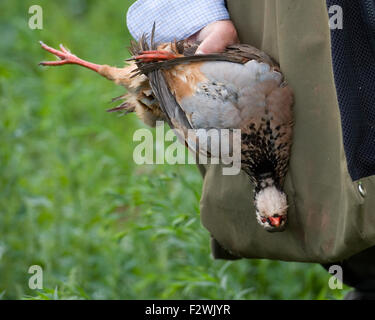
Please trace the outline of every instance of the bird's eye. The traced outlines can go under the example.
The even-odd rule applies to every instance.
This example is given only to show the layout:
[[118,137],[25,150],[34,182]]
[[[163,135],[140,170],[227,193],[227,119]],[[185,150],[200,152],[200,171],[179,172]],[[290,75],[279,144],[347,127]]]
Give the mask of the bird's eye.
[[263,217],[264,218],[261,218],[262,223],[266,223],[267,219]]

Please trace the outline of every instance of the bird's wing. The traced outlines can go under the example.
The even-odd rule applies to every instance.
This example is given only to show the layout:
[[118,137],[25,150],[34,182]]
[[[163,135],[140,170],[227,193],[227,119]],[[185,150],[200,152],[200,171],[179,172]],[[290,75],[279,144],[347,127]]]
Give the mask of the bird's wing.
[[[168,122],[171,128],[179,127],[177,128],[185,130],[192,128],[184,112],[179,105],[170,90],[162,72],[161,72],[160,68],[155,68],[146,71],[144,68],[150,64],[148,63],[137,62],[138,72],[134,75],[141,73],[147,75],[152,90],[156,98],[159,102],[159,107],[165,115]],[[138,42],[132,40],[130,50],[133,55],[137,55],[144,51],[157,49],[157,45],[154,41],[155,29],[155,24],[154,24],[151,35],[150,44],[147,43],[147,35],[143,34]]]
[[161,109],[166,116],[168,122],[172,129],[173,128],[182,129],[182,130],[191,129],[192,127],[186,116],[185,112],[177,102],[175,96],[171,92],[163,74],[161,70],[156,70],[148,73],[150,84],[156,98],[158,99]]
[[200,138],[198,136],[203,132],[196,132],[193,128],[184,110],[176,100],[175,96],[172,93],[168,85],[162,70],[156,70],[148,73],[150,84],[155,96],[159,102],[160,108],[165,115],[165,117],[171,129],[173,129],[175,134],[180,142],[183,144],[195,154],[201,153],[205,156],[210,156],[212,150],[199,148],[198,142]]
[[[196,152],[196,141],[195,137],[190,136],[190,142],[188,139],[188,130],[192,128],[191,124],[187,118],[185,112],[178,103],[174,95],[170,89],[161,68],[151,68],[149,71],[144,69],[151,63],[136,62],[139,71],[133,75],[143,74],[147,75],[154,96],[159,102],[159,107],[163,114],[171,129],[173,129],[179,141],[185,145],[194,152]],[[144,51],[157,49],[157,45],[154,41],[155,25],[154,23],[149,46],[146,35],[143,35],[138,42],[132,41],[130,50],[133,55],[137,55]]]
[[264,52],[250,45],[246,44],[235,44],[227,47],[223,54],[228,57],[228,61],[240,63],[245,63],[252,60],[255,60],[259,62],[263,62],[268,64],[273,68],[278,68],[277,62]]
[[[277,62],[264,52],[250,45],[244,44],[236,44],[227,47],[223,53],[219,53],[198,55],[194,55],[198,47],[199,42],[192,43],[192,42],[186,40],[182,40],[174,44],[178,54],[179,53],[183,55],[174,59],[164,61],[138,64],[138,74],[147,74],[152,71],[160,69],[168,69],[174,66],[186,63],[209,61],[223,61],[244,64],[251,60],[255,60],[261,63],[265,63],[275,70],[279,71],[279,66]],[[148,47],[147,43],[140,46],[144,48]],[[150,50],[155,50],[157,46],[155,46]],[[146,51],[150,49],[142,49]],[[131,52],[137,52],[136,50]]]

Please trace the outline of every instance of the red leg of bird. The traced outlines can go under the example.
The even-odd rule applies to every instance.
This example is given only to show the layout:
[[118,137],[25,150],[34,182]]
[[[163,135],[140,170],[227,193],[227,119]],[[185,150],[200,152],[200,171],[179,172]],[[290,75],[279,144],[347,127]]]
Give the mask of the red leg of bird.
[[67,64],[75,64],[83,66],[97,72],[101,66],[102,65],[95,64],[81,59],[76,56],[68,51],[68,50],[61,45],[60,46],[60,50],[57,50],[44,44],[44,43],[40,41],[41,47],[45,50],[53,54],[61,60],[57,61],[44,61],[39,63],[40,65],[47,66],[55,66]]
[[142,51],[140,55],[134,57],[135,60],[140,60],[143,62],[156,62],[162,60],[169,60],[177,58],[177,56],[171,52],[163,50],[153,50],[149,51]]

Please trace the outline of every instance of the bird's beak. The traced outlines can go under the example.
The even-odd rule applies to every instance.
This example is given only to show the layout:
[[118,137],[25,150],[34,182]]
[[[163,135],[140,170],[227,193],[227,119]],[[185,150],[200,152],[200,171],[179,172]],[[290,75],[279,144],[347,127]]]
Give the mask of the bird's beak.
[[269,222],[271,226],[277,228],[281,225],[282,219],[282,217],[280,216],[276,217],[269,217]]

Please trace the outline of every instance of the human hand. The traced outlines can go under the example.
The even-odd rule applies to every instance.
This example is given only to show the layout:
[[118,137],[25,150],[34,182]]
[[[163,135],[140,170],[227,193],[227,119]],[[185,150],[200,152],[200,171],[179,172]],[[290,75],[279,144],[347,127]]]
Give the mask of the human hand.
[[195,54],[221,53],[228,46],[239,42],[237,32],[232,21],[228,20],[219,20],[221,21],[216,21],[208,25],[198,32],[189,38],[189,40],[198,41],[202,41]]

